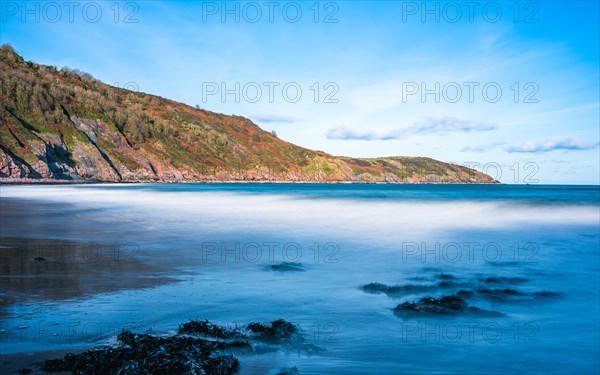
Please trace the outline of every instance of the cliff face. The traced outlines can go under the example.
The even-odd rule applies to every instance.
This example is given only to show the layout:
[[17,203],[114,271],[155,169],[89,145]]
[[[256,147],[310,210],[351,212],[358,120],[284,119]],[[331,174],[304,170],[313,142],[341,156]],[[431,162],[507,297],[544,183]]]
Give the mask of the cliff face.
[[54,68],[25,61],[6,44],[0,48],[0,180],[17,179],[35,179],[126,182],[149,181],[313,181],[397,182],[496,183],[489,176],[467,168],[426,158],[397,157],[370,159],[343,158],[303,148],[276,138],[244,117],[223,115],[195,108],[156,96],[113,87],[98,81],[88,74],[75,70]]

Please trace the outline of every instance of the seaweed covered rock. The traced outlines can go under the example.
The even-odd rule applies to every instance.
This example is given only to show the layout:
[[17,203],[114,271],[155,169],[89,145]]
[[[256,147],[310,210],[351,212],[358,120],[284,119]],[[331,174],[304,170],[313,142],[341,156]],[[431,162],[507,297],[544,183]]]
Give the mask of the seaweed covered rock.
[[181,334],[185,334],[210,337],[221,339],[249,339],[262,341],[270,343],[277,344],[296,342],[302,340],[301,331],[297,326],[282,319],[280,319],[267,324],[255,322],[249,324],[243,328],[230,329],[219,326],[208,321],[198,321],[194,320],[180,326],[178,332]]
[[325,351],[321,347],[307,342],[302,335],[299,327],[282,319],[271,322],[269,325],[260,323],[251,323],[246,326],[245,331],[248,338],[252,340],[256,340],[264,342],[268,344],[277,345],[281,345],[287,349],[294,350],[309,355]]
[[454,316],[464,314],[473,314],[481,316],[503,316],[503,314],[494,311],[490,311],[471,306],[459,295],[450,295],[439,298],[425,297],[416,302],[404,302],[393,309],[393,312],[400,317],[425,316]]
[[454,314],[462,312],[468,307],[467,303],[462,297],[455,295],[445,296],[438,299],[431,297],[425,297],[416,302],[406,302],[398,306],[404,310],[435,314]]
[[300,329],[295,325],[284,320],[280,319],[272,322],[269,326],[261,323],[249,323],[246,328],[254,339],[276,344],[285,343],[289,343],[301,340]]
[[399,285],[389,286],[385,284],[379,283],[369,283],[362,287],[363,291],[373,294],[385,294],[390,297],[400,297],[404,295],[411,294],[421,293],[426,292],[430,290],[436,286],[410,284],[406,285]]
[[158,337],[146,334],[135,334],[129,331],[122,331],[117,338],[122,346],[115,348],[105,348],[90,350],[77,355],[67,354],[61,359],[48,360],[43,363],[42,370],[48,372],[64,372],[69,371],[75,374],[138,374],[142,373],[151,374],[216,374],[223,375],[235,373],[239,367],[239,361],[231,354],[222,354],[225,350],[242,346],[239,342],[232,345],[227,343],[180,336],[164,337]]
[[[253,322],[243,327],[231,329],[222,327],[207,321],[191,321],[180,326],[178,333],[183,334],[213,338],[227,341],[230,345],[245,343],[250,346],[255,353],[266,352],[277,350],[282,347],[289,350],[296,350],[304,353],[308,355],[323,352],[323,349],[315,345],[308,343],[302,335],[301,329],[297,326],[284,320],[280,319],[269,323],[263,323]],[[261,344],[256,343],[257,340]]]
[[540,291],[532,293],[532,296],[535,298],[552,298],[559,297],[560,295],[560,293],[551,291]]
[[244,335],[237,329],[228,329],[217,325],[212,323],[207,320],[201,321],[193,320],[180,326],[178,330],[179,334],[185,334],[198,335],[222,339],[229,339],[240,338]]
[[[235,373],[239,368],[239,363],[232,353],[241,351],[257,353],[276,350],[281,347],[297,350],[310,355],[324,350],[315,345],[309,344],[302,336],[298,326],[281,319],[268,324],[251,323],[243,328],[230,329],[219,326],[208,321],[191,321],[180,326],[177,335],[163,337],[147,334],[136,334],[124,329],[117,337],[120,346],[93,349],[77,355],[68,353],[62,358],[45,361],[41,366],[42,370],[48,372],[70,372],[74,374],[178,374],[226,375]],[[256,348],[252,340],[262,341]],[[205,336],[203,338],[193,336]]]
[[514,298],[523,297],[524,295],[520,292],[516,290],[508,288],[500,289],[495,289],[481,288],[477,290],[477,294],[482,297],[490,300],[503,302]]
[[489,276],[491,277],[482,278],[479,280],[485,283],[492,284],[519,284],[527,282],[529,280],[519,277],[513,277],[493,276]]
[[461,297],[466,298],[474,297],[476,295],[475,292],[474,292],[470,290],[459,290],[456,294]]
[[433,292],[444,289],[453,289],[468,286],[468,284],[457,281],[454,276],[446,274],[442,274],[438,276],[443,280],[435,284],[416,284],[394,285],[388,285],[376,282],[370,283],[362,286],[362,290],[367,293],[374,294],[385,294],[391,298],[397,298],[413,294],[419,294]]
[[545,291],[525,292],[509,288],[480,288],[474,291],[468,290],[458,290],[457,295],[464,298],[480,298],[495,302],[530,302],[537,299],[541,299],[554,298],[560,296],[559,292]]
[[[467,315],[483,317],[496,317],[505,315],[497,311],[485,310],[468,304],[473,302],[471,301],[501,303],[528,303],[560,297],[560,293],[549,291],[528,291],[516,290],[514,285],[526,283],[531,280],[521,277],[515,277],[491,275],[490,276],[478,274],[473,277],[458,277],[448,273],[444,273],[439,269],[425,268],[425,272],[435,272],[435,275],[425,276],[419,275],[408,279],[420,282],[416,284],[390,285],[374,282],[362,286],[361,288],[364,292],[372,294],[384,294],[391,298],[404,298],[410,295],[420,295],[420,300],[401,303],[392,309],[395,315],[404,318],[410,318],[418,316],[443,317],[451,317],[461,315]],[[442,293],[446,296],[438,297],[426,296]]]

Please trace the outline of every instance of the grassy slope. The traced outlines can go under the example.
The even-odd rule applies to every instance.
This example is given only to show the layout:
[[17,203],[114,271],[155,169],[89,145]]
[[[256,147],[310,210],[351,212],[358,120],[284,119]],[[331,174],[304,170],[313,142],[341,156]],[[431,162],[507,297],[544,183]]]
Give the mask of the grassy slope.
[[276,138],[244,117],[223,115],[195,108],[156,96],[113,87],[105,84],[82,72],[45,66],[25,61],[8,46],[3,46],[0,51],[0,151],[3,155],[0,176],[65,179],[82,179],[113,181],[182,180],[189,181],[222,180],[351,181],[479,183],[494,182],[491,178],[476,171],[427,158],[395,157],[367,159],[342,158],[303,148]]

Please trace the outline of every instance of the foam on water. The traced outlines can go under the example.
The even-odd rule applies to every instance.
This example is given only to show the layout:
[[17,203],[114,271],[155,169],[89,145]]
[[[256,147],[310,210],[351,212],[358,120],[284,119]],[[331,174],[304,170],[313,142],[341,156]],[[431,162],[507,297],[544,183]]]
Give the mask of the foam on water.
[[149,190],[128,190],[126,185],[120,185],[125,189],[109,189],[86,186],[71,187],[67,186],[53,187],[40,186],[26,187],[2,187],[2,197],[52,201],[79,205],[83,207],[108,207],[118,211],[118,216],[164,230],[169,230],[169,223],[177,228],[194,226],[217,220],[221,221],[221,229],[261,231],[283,230],[292,226],[300,230],[317,231],[330,235],[342,236],[369,241],[384,240],[395,234],[409,234],[429,235],[445,231],[477,229],[512,230],[526,226],[533,227],[541,225],[594,225],[600,222],[600,212],[597,205],[542,205],[519,201],[481,201],[464,199],[459,201],[391,200],[372,201],[357,199],[312,199],[295,195],[252,195],[244,193],[201,191],[176,192]]

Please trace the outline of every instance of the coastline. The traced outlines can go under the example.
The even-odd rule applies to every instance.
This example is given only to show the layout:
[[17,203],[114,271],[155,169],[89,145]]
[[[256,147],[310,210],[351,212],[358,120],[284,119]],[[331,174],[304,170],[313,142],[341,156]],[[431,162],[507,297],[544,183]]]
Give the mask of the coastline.
[[177,181],[169,180],[158,180],[154,181],[150,180],[111,181],[93,180],[68,180],[48,179],[0,178],[0,185],[75,185],[98,184],[195,184],[295,184],[299,185],[308,184],[317,184],[334,185],[338,184],[361,185],[503,185],[500,181],[488,182],[400,182],[396,181],[392,182],[380,181],[321,181],[317,180],[309,181],[281,180],[181,180]]

